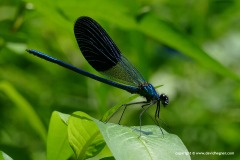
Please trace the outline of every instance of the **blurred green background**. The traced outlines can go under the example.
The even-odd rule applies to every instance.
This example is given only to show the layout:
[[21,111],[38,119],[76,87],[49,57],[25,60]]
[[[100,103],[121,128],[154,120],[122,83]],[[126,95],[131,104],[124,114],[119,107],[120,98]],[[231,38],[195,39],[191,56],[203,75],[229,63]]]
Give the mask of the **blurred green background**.
[[[234,152],[235,156],[190,156],[194,159],[240,159],[240,140],[239,136],[240,130],[240,76],[240,0],[203,0],[199,1],[187,0],[145,0],[135,1],[123,0],[119,1],[103,0],[73,0],[69,1],[37,0],[28,1],[10,0],[0,2],[0,130],[0,149],[15,159],[45,159],[47,130],[51,114],[54,110],[66,113],[71,113],[78,110],[83,111],[96,118],[100,119],[107,110],[132,95],[126,92],[79,75],[33,56],[25,52],[25,48],[37,49],[92,73],[98,74],[87,62],[80,53],[73,32],[73,26],[76,19],[80,16],[90,16],[100,23],[110,35],[122,52],[152,85],[165,85],[157,90],[158,92],[168,94],[171,103],[165,108],[161,107],[161,126],[169,132],[178,135],[182,140],[190,152]],[[140,105],[128,109],[122,120],[122,125],[139,125]],[[150,117],[154,117],[155,106],[144,117],[144,124],[155,124]],[[113,122],[118,122],[119,114],[113,118]]]

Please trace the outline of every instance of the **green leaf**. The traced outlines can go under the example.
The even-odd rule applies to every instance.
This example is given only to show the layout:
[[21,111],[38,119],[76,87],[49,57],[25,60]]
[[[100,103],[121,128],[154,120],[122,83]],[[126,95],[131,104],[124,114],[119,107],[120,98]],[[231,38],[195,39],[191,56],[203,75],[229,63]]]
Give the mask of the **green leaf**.
[[67,125],[68,125],[68,121],[70,116],[69,114],[63,114],[65,113],[58,112],[58,114],[62,121]]
[[[108,122],[109,119],[113,116],[114,116],[115,113],[121,108],[123,104],[126,104],[139,97],[141,95],[137,95],[137,94],[132,96],[128,98],[126,98],[126,99],[122,101],[118,104],[109,109],[103,116],[101,120],[103,122]],[[157,86],[153,87],[156,89],[163,86],[164,85],[159,85]]]
[[190,38],[175,29],[170,25],[165,22],[161,21],[158,17],[152,14],[148,14],[142,18],[137,28],[139,30],[149,36],[177,50],[190,57],[203,66],[211,70],[224,76],[232,78],[232,79],[240,81],[240,77],[234,73],[217,61],[211,57],[197,45],[190,40]]
[[46,134],[47,136],[46,130],[44,126],[39,117],[33,108],[24,97],[21,96],[21,94],[19,94],[11,84],[6,81],[1,81],[0,84],[0,90],[1,90],[13,101],[20,111],[28,121],[31,126],[42,139],[42,140],[46,141]]
[[138,95],[134,95],[124,100],[118,104],[108,110],[104,115],[101,120],[101,121],[106,122],[121,108],[123,104],[126,104],[135,99],[140,96]]
[[4,152],[0,151],[0,160],[14,160],[6,154]]
[[104,140],[97,126],[90,116],[85,113],[81,112],[74,112],[69,119],[68,124],[68,136],[69,142],[78,160],[94,157],[96,155],[104,148],[105,144]]
[[87,159],[90,160],[101,160],[99,159],[104,160],[115,160],[113,156],[112,158],[112,154],[107,145],[105,145],[105,146],[99,154],[98,154],[94,157]]
[[72,156],[73,154],[73,152],[68,142],[67,133],[67,126],[63,120],[62,121],[62,117],[66,118],[67,117],[66,114],[63,114],[59,112],[54,111],[52,114],[49,127],[47,142],[47,160],[65,160]]
[[[71,21],[67,20],[67,18],[63,17],[63,15],[58,12],[60,10],[56,5],[55,1],[41,0],[42,1],[34,0],[28,0],[26,1],[33,4],[35,9],[42,14],[48,18],[53,22],[54,22],[63,28],[71,33],[72,23]],[[50,15],[52,16],[49,16]],[[63,24],[65,25],[62,25]]]
[[162,160],[160,159],[167,160],[165,159],[178,160],[180,159],[185,160],[189,160],[191,156],[183,155],[180,156],[175,153],[179,153],[188,152],[188,151],[179,137],[173,134],[168,134],[163,128],[164,136],[159,127],[154,125],[142,126],[141,130],[141,137],[140,134],[139,126],[131,127],[125,127],[120,125],[107,123],[106,124],[97,120],[94,120],[98,126],[109,148],[116,159],[121,160],[131,159],[132,160],[137,160],[141,159],[148,160]]

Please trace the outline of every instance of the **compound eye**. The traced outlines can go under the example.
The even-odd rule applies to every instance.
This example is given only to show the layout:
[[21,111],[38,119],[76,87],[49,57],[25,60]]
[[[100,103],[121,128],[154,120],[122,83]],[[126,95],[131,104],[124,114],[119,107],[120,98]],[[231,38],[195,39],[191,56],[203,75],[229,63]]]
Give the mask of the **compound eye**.
[[160,97],[160,99],[164,107],[168,105],[169,101],[169,99],[165,94],[161,94]]

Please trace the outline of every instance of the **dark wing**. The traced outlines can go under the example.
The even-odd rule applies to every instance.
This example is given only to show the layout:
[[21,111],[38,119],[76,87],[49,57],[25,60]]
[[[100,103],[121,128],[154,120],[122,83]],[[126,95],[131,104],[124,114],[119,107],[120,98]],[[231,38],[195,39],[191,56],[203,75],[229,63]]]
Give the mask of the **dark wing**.
[[85,58],[92,67],[99,72],[114,80],[125,84],[137,86],[145,82],[144,78],[141,75],[137,70],[121,53],[113,41],[103,28],[94,20],[88,17],[80,17],[76,22],[74,27],[74,31],[77,42],[82,53]]

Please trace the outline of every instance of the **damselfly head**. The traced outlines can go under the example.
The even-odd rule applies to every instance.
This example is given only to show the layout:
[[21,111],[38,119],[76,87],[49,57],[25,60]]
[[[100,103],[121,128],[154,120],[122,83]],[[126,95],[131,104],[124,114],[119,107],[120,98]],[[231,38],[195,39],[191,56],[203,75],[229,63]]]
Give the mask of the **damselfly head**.
[[169,101],[169,100],[168,96],[164,94],[160,94],[159,97],[161,102],[164,107],[168,105]]

